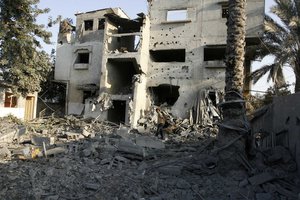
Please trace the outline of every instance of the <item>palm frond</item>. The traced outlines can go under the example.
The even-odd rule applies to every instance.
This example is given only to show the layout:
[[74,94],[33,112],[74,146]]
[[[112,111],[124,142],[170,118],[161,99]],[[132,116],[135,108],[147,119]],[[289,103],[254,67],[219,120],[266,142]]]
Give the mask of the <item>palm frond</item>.
[[272,65],[265,65],[251,73],[250,78],[252,79],[254,84],[257,83],[258,80],[260,79],[272,69],[274,64],[270,64]]

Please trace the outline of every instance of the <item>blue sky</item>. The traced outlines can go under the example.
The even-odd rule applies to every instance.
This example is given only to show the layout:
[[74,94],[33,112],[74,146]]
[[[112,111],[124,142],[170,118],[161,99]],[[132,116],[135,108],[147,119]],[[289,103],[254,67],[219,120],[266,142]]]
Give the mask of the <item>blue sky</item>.
[[[54,18],[60,14],[63,18],[72,18],[75,23],[74,14],[78,12],[83,12],[105,8],[114,7],[119,7],[123,9],[131,18],[135,18],[137,13],[143,12],[147,15],[147,0],[84,0],[86,1],[80,0],[40,0],[39,7],[42,8],[50,8],[51,11],[47,14],[43,15],[38,18],[38,22],[43,24],[47,24],[47,20],[50,15]],[[52,32],[53,36],[52,40],[53,44],[51,45],[44,45],[44,49],[49,53],[53,47],[55,49],[57,35],[58,29],[58,25],[57,25],[48,30]],[[266,77],[265,77],[257,83],[252,89],[255,90],[266,90],[272,83],[266,83]],[[291,84],[294,80],[293,73],[291,73],[291,69],[285,70],[286,78]],[[274,4],[273,0],[265,0],[265,10],[267,14],[269,12],[270,8]],[[271,62],[270,58],[264,60],[260,63],[255,61],[252,68],[255,69],[265,63]]]

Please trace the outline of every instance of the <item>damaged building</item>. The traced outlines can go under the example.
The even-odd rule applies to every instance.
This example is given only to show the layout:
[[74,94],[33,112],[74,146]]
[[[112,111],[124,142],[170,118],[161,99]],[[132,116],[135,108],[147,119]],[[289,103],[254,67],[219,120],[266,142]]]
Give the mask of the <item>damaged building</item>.
[[[55,70],[55,79],[66,84],[66,114],[82,115],[99,119],[108,120],[112,122],[129,124],[133,127],[137,127],[139,119],[143,118],[153,106],[164,106],[177,118],[190,118],[200,123],[205,113],[201,113],[203,105],[212,104],[216,105],[221,99],[220,91],[224,89],[225,79],[225,65],[223,61],[225,57],[226,39],[226,24],[228,13],[228,2],[217,0],[204,1],[188,0],[179,0],[171,2],[160,0],[148,1],[149,11],[147,15],[142,13],[138,14],[136,19],[131,19],[119,8],[110,8],[76,14],[76,28],[66,22],[61,24],[57,48],[57,56]],[[247,47],[258,44],[263,30],[264,6],[264,0],[248,0],[247,5],[247,28],[246,43]],[[253,52],[246,52],[245,72],[250,73],[251,62],[254,58]],[[247,88],[250,81],[245,80]],[[202,101],[208,97],[208,102]]]

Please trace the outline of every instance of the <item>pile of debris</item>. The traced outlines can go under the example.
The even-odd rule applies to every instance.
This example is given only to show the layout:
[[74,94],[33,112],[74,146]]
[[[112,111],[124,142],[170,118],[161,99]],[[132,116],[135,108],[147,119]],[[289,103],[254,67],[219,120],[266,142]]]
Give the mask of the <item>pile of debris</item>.
[[[160,109],[166,119],[168,125],[164,128],[164,132],[167,133],[168,137],[177,140],[185,141],[191,139],[191,140],[196,139],[216,138],[218,132],[218,128],[216,122],[220,119],[215,117],[214,121],[206,125],[202,125],[198,123],[193,123],[192,115],[189,119],[176,118],[170,113],[168,106],[159,106]],[[138,125],[144,129],[139,131],[147,133],[152,133],[156,132],[157,124],[157,112],[155,111],[157,107],[153,106],[149,111],[145,112],[144,116],[138,120]]]
[[275,199],[299,199],[300,191],[300,182],[296,175],[296,166],[288,151],[282,147],[271,149],[253,151],[253,159],[250,160],[242,155],[235,158],[236,166],[231,168],[232,163],[223,162],[236,153],[227,148],[237,140],[232,141],[221,147],[216,146],[217,138],[205,138],[189,135],[193,139],[189,140],[179,134],[175,134],[166,141],[159,140],[149,132],[142,133],[124,126],[120,126],[109,122],[97,121],[89,119],[81,119],[70,116],[65,118],[57,118],[39,119],[26,124],[22,124],[6,120],[0,120],[0,199],[45,199],[50,200],[85,199],[105,199],[120,200],[135,199],[139,200],[146,199],[154,200],[171,199],[208,200],[221,199],[254,199],[258,200]]

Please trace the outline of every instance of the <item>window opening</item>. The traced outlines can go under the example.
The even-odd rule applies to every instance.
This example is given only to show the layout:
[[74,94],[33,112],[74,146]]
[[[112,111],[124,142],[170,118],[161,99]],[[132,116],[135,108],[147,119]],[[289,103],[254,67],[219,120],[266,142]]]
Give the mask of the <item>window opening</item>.
[[93,30],[93,20],[85,20],[84,23],[85,31],[88,31]]
[[76,61],[77,64],[88,64],[89,62],[89,53],[78,53]]
[[186,9],[183,9],[179,10],[168,10],[167,13],[167,21],[180,21],[187,20],[187,11]]
[[225,53],[226,49],[225,46],[223,47],[208,47],[204,48],[204,61],[221,61],[225,59]]
[[150,92],[152,95],[154,101],[154,105],[159,106],[165,103],[166,103],[170,106],[172,106],[175,104],[179,97],[179,86],[176,86],[167,84],[163,84],[156,87],[150,87]]
[[17,97],[12,94],[13,93],[5,92],[5,98],[4,107],[10,107],[12,108],[17,106]]
[[172,49],[170,50],[150,50],[150,54],[151,58],[154,62],[185,62],[186,52],[185,54],[185,49]]
[[98,24],[98,30],[103,30],[105,27],[105,19],[99,19]]

